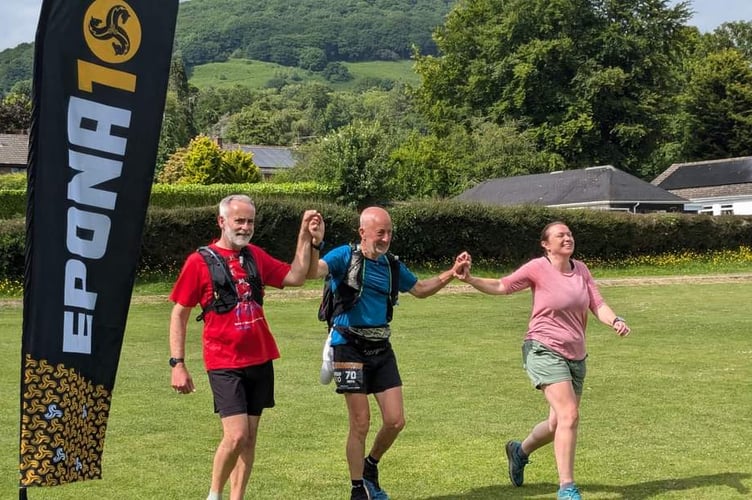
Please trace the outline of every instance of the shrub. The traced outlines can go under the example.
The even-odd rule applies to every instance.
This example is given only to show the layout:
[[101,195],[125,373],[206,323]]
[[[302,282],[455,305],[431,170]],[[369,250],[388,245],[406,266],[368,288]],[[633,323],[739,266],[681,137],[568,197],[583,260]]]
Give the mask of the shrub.
[[224,197],[231,194],[240,193],[246,194],[254,198],[304,199],[325,201],[333,198],[334,188],[327,185],[311,182],[302,182],[300,183],[268,183],[234,184],[190,185],[156,184],[152,186],[150,206],[154,208],[168,208],[214,206]]
[[192,140],[187,148],[180,148],[172,154],[157,177],[158,183],[198,184],[202,185],[217,184],[252,183],[261,181],[262,177],[260,170],[253,162],[253,155],[240,150],[223,151],[216,142],[204,135],[199,135]]
[[8,220],[0,221],[0,279],[4,278],[13,281],[22,281],[24,273],[25,251],[25,221],[21,219]]
[[11,189],[11,190],[26,189],[27,181],[27,177],[25,172],[18,173],[4,174],[0,175],[0,190]]
[[221,171],[218,177],[221,178],[223,183],[255,183],[260,182],[262,178],[260,169],[253,162],[253,155],[240,150],[232,150],[223,152],[222,158]]
[[27,204],[26,193],[25,187],[22,189],[0,189],[0,219],[7,219],[25,216]]
[[218,144],[207,136],[199,135],[190,141],[184,160],[184,175],[179,182],[187,184],[213,184],[223,182],[220,175],[222,163],[222,151]]
[[173,184],[180,182],[184,175],[185,162],[187,154],[187,148],[178,148],[168,159],[162,169],[157,175],[156,179],[158,183]]

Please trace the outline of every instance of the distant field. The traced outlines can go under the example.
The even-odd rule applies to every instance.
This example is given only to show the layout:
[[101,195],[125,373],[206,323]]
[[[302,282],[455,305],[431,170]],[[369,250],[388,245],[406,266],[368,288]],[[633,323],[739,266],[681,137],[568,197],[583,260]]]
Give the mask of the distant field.
[[[262,88],[273,78],[289,78],[302,81],[315,81],[327,83],[321,76],[301,69],[282,66],[277,64],[245,59],[232,59],[225,62],[205,64],[194,68],[189,80],[191,84],[199,88],[211,87],[222,88],[227,88],[239,85],[254,88]],[[395,81],[415,84],[419,83],[420,79],[413,69],[414,60],[404,60],[395,62],[381,61],[350,63],[343,63],[355,78],[349,82],[329,85],[338,90],[344,90],[356,87],[361,80],[369,78],[389,79]]]

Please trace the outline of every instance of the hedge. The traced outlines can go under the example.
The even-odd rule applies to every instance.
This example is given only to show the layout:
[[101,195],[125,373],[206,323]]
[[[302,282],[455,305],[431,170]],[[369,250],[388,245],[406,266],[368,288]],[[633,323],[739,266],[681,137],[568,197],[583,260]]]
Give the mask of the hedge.
[[[217,207],[217,206],[184,209],[150,209],[147,215],[141,251],[141,269],[145,271],[172,273],[178,269],[187,255],[199,246],[206,244],[219,237],[219,229],[217,225]],[[252,242],[260,246],[273,255],[287,261],[292,261],[303,212],[307,209],[317,209],[325,216],[326,234],[326,241],[351,241],[357,236],[357,214],[353,211],[331,203],[323,202],[295,200],[263,199],[255,198],[257,209],[255,231]]]
[[22,217],[26,215],[26,208],[27,202],[25,189],[0,189],[0,220]]
[[268,198],[272,197],[281,198],[315,200],[323,201],[332,199],[334,192],[331,186],[312,182],[290,183],[262,183],[236,184],[186,185],[153,184],[150,201],[150,207],[168,208],[208,206],[215,206],[219,200],[228,195],[241,192],[255,198]]
[[[223,197],[233,193],[242,192],[254,198],[261,198],[274,197],[283,199],[332,200],[334,195],[333,187],[313,182],[302,182],[300,183],[262,183],[240,184],[186,185],[156,184],[152,185],[150,200],[150,207],[168,208],[187,207],[213,206]],[[25,216],[27,202],[25,189],[0,188],[0,220]]]
[[[752,246],[752,216],[718,216],[683,214],[633,214],[588,210],[558,210],[535,206],[501,207],[444,201],[399,204],[390,208],[394,226],[394,237],[391,250],[410,265],[447,266],[457,253],[467,249],[473,254],[475,262],[486,262],[507,267],[513,267],[542,252],[539,242],[541,229],[550,221],[561,220],[570,226],[576,238],[576,258],[615,261],[628,256],[651,255],[685,251],[701,252]],[[174,275],[187,255],[198,247],[218,237],[219,231],[216,222],[217,198],[212,206],[167,209],[152,207],[148,211],[141,251],[140,271]],[[257,223],[253,241],[274,255],[289,261],[292,257],[303,211],[308,208],[318,209],[325,217],[327,247],[358,240],[358,215],[356,211],[325,201],[257,197]],[[19,279],[23,276],[24,219],[0,220],[0,278]]]
[[395,207],[392,216],[397,236],[393,244],[394,251],[407,259],[423,263],[436,262],[450,263],[452,256],[463,250],[471,251],[475,261],[482,260],[511,267],[516,266],[532,257],[541,255],[540,234],[545,225],[553,221],[564,221],[575,235],[576,257],[584,259],[597,258],[606,261],[615,261],[628,256],[653,255],[688,250],[702,253],[709,250],[733,249],[752,244],[752,217],[734,216],[717,216],[673,213],[635,214],[584,209],[553,209],[537,206],[501,207],[444,201],[415,203]]

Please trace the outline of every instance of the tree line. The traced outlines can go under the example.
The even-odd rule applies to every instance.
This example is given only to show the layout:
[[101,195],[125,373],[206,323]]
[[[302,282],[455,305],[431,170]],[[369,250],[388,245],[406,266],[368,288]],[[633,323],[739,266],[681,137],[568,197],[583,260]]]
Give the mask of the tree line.
[[180,5],[176,38],[187,68],[209,62],[223,61],[232,56],[306,68],[323,69],[328,62],[343,61],[395,60],[409,58],[413,47],[417,47],[424,53],[435,53],[436,47],[431,37],[432,29],[441,24],[453,1],[447,0],[300,0],[293,2],[286,0],[269,0],[254,2],[251,7],[246,0],[192,0]]
[[[199,89],[188,84],[188,66],[182,48],[174,56],[159,152],[158,172],[198,134],[244,144],[288,145],[294,148],[299,164],[276,180],[329,182],[339,188],[338,202],[357,205],[394,200],[449,197],[484,179],[609,164],[649,181],[673,163],[752,155],[752,22],[739,21],[725,24],[705,35],[686,23],[690,16],[688,1],[669,6],[668,0],[570,0],[562,3],[545,0],[476,0],[456,3],[433,35],[437,53],[423,52],[415,46],[412,53],[421,85],[384,85],[352,91],[336,91],[324,84],[285,80],[265,88]],[[180,161],[172,161],[169,171],[171,183],[180,178]]]

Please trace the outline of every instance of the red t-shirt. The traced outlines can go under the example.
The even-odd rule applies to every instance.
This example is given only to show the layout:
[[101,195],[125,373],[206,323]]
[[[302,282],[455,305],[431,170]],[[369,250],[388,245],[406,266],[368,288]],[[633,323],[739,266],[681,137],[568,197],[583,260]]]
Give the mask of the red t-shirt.
[[[270,360],[279,358],[280,354],[261,307],[253,301],[240,301],[232,311],[222,314],[210,311],[204,315],[203,344],[203,354],[206,370],[242,368],[262,364]],[[212,300],[212,283],[209,270],[203,258],[198,252],[194,252],[187,258],[170,295],[170,300],[186,307],[207,306]],[[250,244],[248,246],[254,258],[259,277],[264,285],[283,289],[282,282],[290,269],[290,265],[276,259],[257,246]],[[239,252],[220,248],[213,244],[210,247],[228,262],[234,281],[242,280],[246,273],[239,260]],[[237,287],[240,295],[250,287],[241,281]]]

